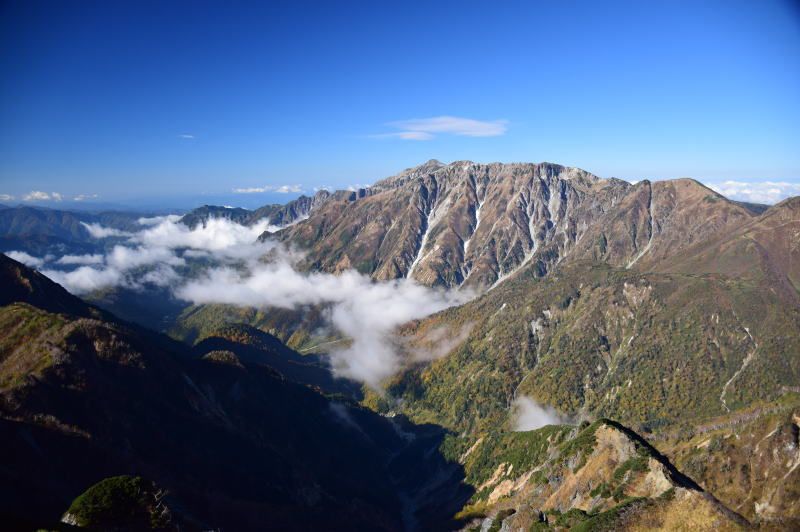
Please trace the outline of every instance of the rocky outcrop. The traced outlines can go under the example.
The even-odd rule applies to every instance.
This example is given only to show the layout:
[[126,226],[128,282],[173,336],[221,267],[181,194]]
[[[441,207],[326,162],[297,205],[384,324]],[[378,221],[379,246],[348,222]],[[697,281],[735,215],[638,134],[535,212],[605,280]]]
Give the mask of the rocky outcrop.
[[254,210],[239,208],[205,205],[195,209],[183,216],[180,222],[191,228],[205,224],[210,218],[224,218],[243,225],[252,225],[265,219],[270,226],[286,226],[308,217],[311,212],[319,207],[335,195],[326,190],[320,190],[310,197],[303,195],[285,204],[273,204],[264,206]]
[[602,179],[580,169],[548,163],[477,164],[466,160],[445,165],[434,160],[383,180],[357,194],[334,196],[305,222],[284,231],[280,237],[307,250],[306,268],[335,271],[351,267],[380,280],[408,277],[430,286],[491,288],[525,268],[535,276],[546,276],[555,266],[569,261],[594,260],[625,268],[656,269],[676,255],[695,250],[701,244],[736,231],[759,217],[759,210],[729,200],[692,179],[681,179],[652,183],[646,180],[633,185],[617,179]]
[[480,164],[464,161],[444,165],[435,160],[377,183],[356,201],[330,201],[307,221],[285,231],[282,237],[308,250],[308,267],[336,272],[344,263],[378,279],[409,277],[430,286],[474,286],[489,287],[531,263],[543,274],[564,258],[589,227],[591,221],[601,216],[623,196],[630,185],[624,181],[598,178],[582,170],[549,163]]
[[[472,503],[461,515],[479,515],[467,521],[466,530],[479,526],[504,530],[527,530],[537,523],[537,530],[558,530],[580,525],[593,529],[588,523],[603,524],[602,529],[626,530],[668,528],[676,523],[693,524],[693,530],[742,530],[751,527],[745,519],[723,505],[677,469],[660,453],[635,433],[613,421],[602,420],[580,428],[546,428],[512,437],[483,438],[474,452],[480,458],[462,459],[469,479],[478,476],[476,469],[488,466],[486,456],[493,456],[498,464],[492,476],[478,487]],[[537,447],[541,460],[523,460],[528,446]],[[494,450],[480,446],[496,446]]]

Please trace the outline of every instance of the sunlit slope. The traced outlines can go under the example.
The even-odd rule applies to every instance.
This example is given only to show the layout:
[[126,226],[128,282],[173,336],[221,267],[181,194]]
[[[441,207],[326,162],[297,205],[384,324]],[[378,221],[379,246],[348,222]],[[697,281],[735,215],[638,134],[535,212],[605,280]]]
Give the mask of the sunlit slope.
[[608,416],[643,429],[702,419],[748,405],[755,400],[776,399],[784,386],[796,386],[800,380],[800,312],[754,281],[680,274],[646,274],[633,270],[617,270],[601,263],[570,264],[544,280],[529,276],[507,282],[477,300],[406,326],[402,331],[409,349],[422,346],[442,328],[452,332],[468,329],[470,333],[444,357],[434,361],[414,363],[388,384],[389,398],[375,398],[375,405],[388,407],[395,398],[414,419],[438,422],[459,430],[475,431],[503,425],[515,396],[527,395],[571,415]]
[[684,528],[694,530],[748,530],[751,524],[730,510],[671,464],[668,459],[631,430],[613,421],[604,419],[579,426],[550,426],[529,432],[501,433],[492,432],[477,438],[450,437],[442,445],[445,454],[465,465],[466,480],[477,489],[470,502],[459,515],[465,522],[465,530],[489,529],[534,530],[628,530]]

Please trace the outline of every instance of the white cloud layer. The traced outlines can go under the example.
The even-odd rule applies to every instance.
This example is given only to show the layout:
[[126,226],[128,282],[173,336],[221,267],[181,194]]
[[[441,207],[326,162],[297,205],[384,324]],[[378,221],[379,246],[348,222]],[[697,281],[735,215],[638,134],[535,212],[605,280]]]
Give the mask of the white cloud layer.
[[23,251],[18,251],[9,251],[4,253],[9,257],[30,267],[36,268],[40,267],[44,265],[46,261],[45,259],[33,256]]
[[[109,287],[141,288],[147,285],[170,287],[175,296],[195,304],[217,303],[260,308],[270,307],[293,308],[315,305],[326,306],[330,327],[352,340],[350,346],[331,352],[331,365],[337,374],[362,381],[376,388],[400,367],[401,358],[393,331],[400,324],[423,317],[471,298],[471,293],[433,290],[406,279],[379,283],[353,270],[336,275],[325,273],[301,273],[292,268],[299,258],[275,241],[257,242],[262,232],[280,229],[265,222],[245,227],[226,219],[210,219],[205,224],[190,228],[178,222],[179,216],[140,219],[141,230],[128,234],[95,224],[86,227],[95,237],[120,236],[125,239],[104,254],[64,255],[41,272],[74,293],[81,294]],[[188,261],[196,258],[211,259],[213,264],[198,276],[188,280],[183,277]],[[440,336],[430,337],[424,357],[429,358],[448,348],[450,342],[444,342],[445,332],[437,331]],[[23,252],[11,252],[11,256],[39,269],[54,258],[34,258]]]
[[176,222],[182,218],[180,215],[164,215],[166,216],[143,217],[138,219],[137,222],[139,225],[148,226],[154,226],[162,223],[166,221],[172,222]]
[[554,409],[546,405],[541,405],[529,397],[522,396],[516,399],[513,404],[514,414],[514,431],[525,431],[534,430],[547,425],[564,424],[570,424],[569,419],[559,413]]
[[80,222],[86,229],[93,238],[100,239],[112,237],[124,237],[131,236],[131,233],[108,227],[103,226],[98,223],[90,223]]
[[0,201],[11,201],[15,199],[15,196],[7,194],[0,194]]
[[120,286],[129,287],[134,286],[124,277],[124,272],[111,268],[99,268],[83,265],[74,270],[67,272],[59,270],[41,270],[41,273],[45,275],[55,282],[59,283],[70,292],[78,295],[113,286]]
[[708,184],[710,188],[728,198],[736,200],[757,203],[775,204],[788,197],[800,195],[800,183],[776,182],[769,181],[753,183],[733,181],[725,181],[724,183],[716,184]]
[[252,194],[253,193],[263,193],[268,192],[285,194],[292,193],[302,193],[304,190],[304,186],[297,184],[292,185],[278,185],[272,186],[272,185],[261,187],[237,188],[233,189],[234,193]]
[[405,140],[432,140],[437,133],[443,133],[461,136],[480,137],[487,137],[503,135],[508,129],[508,120],[481,121],[465,118],[450,116],[439,116],[430,118],[414,119],[392,122],[386,125],[402,130],[398,132],[376,135],[372,137],[393,137]]
[[57,264],[72,265],[81,265],[102,264],[104,261],[104,256],[101,254],[87,254],[83,255],[64,255],[56,261]]
[[175,292],[177,296],[196,304],[221,303],[254,307],[272,306],[290,308],[320,304],[331,305],[330,318],[333,326],[340,332],[353,340],[351,346],[331,353],[332,366],[338,374],[362,381],[377,389],[380,382],[399,369],[400,358],[392,340],[392,331],[399,325],[413,319],[418,319],[453,305],[465,302],[469,296],[465,293],[434,291],[407,279],[378,283],[352,270],[336,275],[324,273],[302,273],[295,271],[287,257],[280,257],[277,261],[267,264],[251,260],[246,271],[228,267],[212,269],[202,278],[190,281]]
[[[134,233],[126,232],[96,224],[84,224],[90,235],[96,238],[120,237],[125,239],[104,255],[65,255],[54,263],[61,266],[81,265],[74,270],[50,269],[41,272],[77,295],[100,289],[115,286],[137,289],[144,284],[154,284],[160,286],[177,286],[182,280],[174,268],[186,266],[186,258],[204,257],[225,260],[238,260],[249,259],[264,253],[271,245],[254,242],[263,232],[277,230],[265,221],[253,226],[243,226],[226,219],[212,219],[192,229],[178,222],[182,217],[174,215],[138,219],[143,229]],[[40,261],[32,266],[41,267],[46,261],[28,255],[27,260]]]

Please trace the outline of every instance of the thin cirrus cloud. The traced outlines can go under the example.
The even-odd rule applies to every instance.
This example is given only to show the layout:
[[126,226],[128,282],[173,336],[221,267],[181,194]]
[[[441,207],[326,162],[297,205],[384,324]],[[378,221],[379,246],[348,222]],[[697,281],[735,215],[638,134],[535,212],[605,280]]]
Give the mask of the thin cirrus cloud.
[[268,192],[284,194],[293,193],[301,193],[305,190],[302,185],[294,184],[296,185],[281,185],[258,187],[237,188],[233,189],[233,193],[247,194],[260,193],[264,193]]
[[179,138],[184,139],[194,140],[196,138],[194,135],[184,134],[180,134],[176,136]]
[[374,138],[399,138],[405,140],[430,140],[435,138],[436,134],[445,134],[474,137],[489,137],[502,135],[508,130],[508,120],[483,121],[451,116],[440,116],[436,117],[389,122],[388,126],[402,130],[392,133],[370,135]]
[[729,180],[718,184],[708,184],[710,188],[728,198],[736,200],[756,203],[775,204],[786,198],[798,195],[800,195],[800,183],[778,182],[768,181],[752,183],[742,182]]
[[95,193],[96,194],[80,194],[74,197],[73,200],[74,201],[78,202],[87,200],[96,199],[100,197],[100,195]]

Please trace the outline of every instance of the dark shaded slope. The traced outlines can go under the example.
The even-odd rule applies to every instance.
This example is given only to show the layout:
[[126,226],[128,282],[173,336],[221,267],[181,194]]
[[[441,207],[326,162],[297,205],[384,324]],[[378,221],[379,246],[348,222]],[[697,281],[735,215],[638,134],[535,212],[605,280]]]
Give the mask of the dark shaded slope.
[[[235,357],[190,358],[171,351],[123,325],[70,315],[50,313],[21,301],[0,307],[0,452],[7,458],[0,470],[0,512],[55,521],[77,495],[103,478],[124,474],[141,475],[175,494],[188,521],[231,530],[350,530],[400,530],[403,520],[401,500],[391,474],[393,457],[406,448],[409,437],[391,421],[368,410],[327,399],[310,388],[288,380],[265,365],[243,363]],[[62,298],[61,288],[17,264],[4,262],[6,269],[40,282],[27,300]],[[424,484],[426,469],[402,472]],[[426,512],[427,523],[442,522],[448,515]],[[414,462],[430,459],[432,449],[423,447]],[[460,484],[456,467],[446,483]],[[78,304],[68,295],[60,307]],[[451,494],[450,507],[459,504]]]
[[41,256],[47,253],[61,254],[70,253],[76,254],[96,252],[103,248],[102,243],[93,238],[83,223],[94,223],[124,231],[133,231],[141,228],[137,221],[144,213],[110,211],[97,213],[66,211],[35,207],[20,206],[0,210],[0,252],[15,250],[23,250],[34,255]]
[[0,293],[0,306],[4,306],[14,302],[25,302],[49,312],[70,314],[82,317],[101,317],[101,311],[86,304],[43,275],[0,253],[0,285],[2,289]]
[[333,377],[326,360],[318,355],[301,355],[288,347],[275,337],[256,328],[245,324],[234,324],[217,330],[194,346],[194,351],[201,356],[214,351],[231,351],[242,362],[265,365],[274,368],[288,379],[317,387],[326,393],[341,393],[358,400],[362,398],[361,385],[357,382]]

